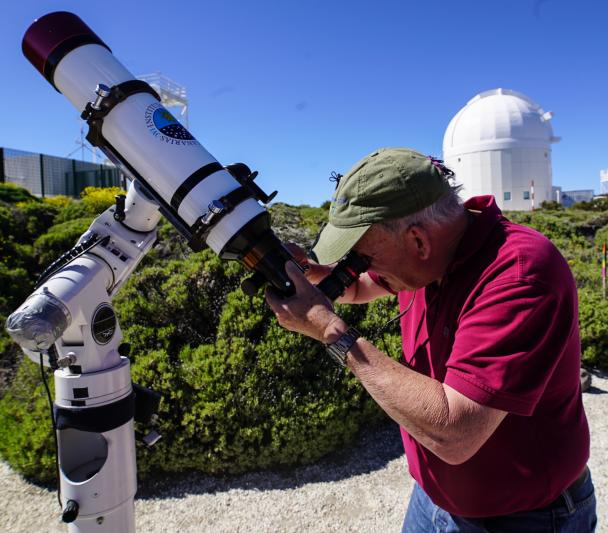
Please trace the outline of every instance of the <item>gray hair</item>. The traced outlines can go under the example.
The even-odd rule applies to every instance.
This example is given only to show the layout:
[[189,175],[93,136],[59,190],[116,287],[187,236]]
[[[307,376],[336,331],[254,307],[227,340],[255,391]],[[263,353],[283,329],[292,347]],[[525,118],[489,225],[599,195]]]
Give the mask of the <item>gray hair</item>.
[[441,226],[451,223],[463,213],[464,209],[462,200],[459,195],[462,185],[451,186],[450,191],[432,204],[418,212],[399,218],[387,220],[379,223],[383,227],[392,232],[397,233],[413,225],[422,226]]

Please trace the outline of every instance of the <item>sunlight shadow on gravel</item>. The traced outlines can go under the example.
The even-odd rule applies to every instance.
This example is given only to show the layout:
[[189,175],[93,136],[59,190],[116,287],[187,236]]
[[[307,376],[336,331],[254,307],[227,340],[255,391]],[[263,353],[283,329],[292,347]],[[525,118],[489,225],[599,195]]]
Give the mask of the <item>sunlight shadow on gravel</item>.
[[390,462],[403,456],[403,449],[398,427],[395,423],[389,421],[366,434],[364,430],[352,445],[339,452],[333,453],[312,465],[268,471],[263,471],[228,477],[204,475],[196,472],[185,474],[163,475],[140,483],[137,499],[183,497],[189,494],[197,494],[223,492],[234,489],[273,490],[293,489],[311,483],[332,482],[360,475],[364,475],[382,469]]

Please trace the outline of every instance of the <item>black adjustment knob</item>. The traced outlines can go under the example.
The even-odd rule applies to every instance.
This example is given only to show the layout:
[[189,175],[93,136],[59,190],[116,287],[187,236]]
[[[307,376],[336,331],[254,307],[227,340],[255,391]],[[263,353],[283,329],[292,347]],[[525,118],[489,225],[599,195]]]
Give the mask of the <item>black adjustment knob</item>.
[[68,500],[62,513],[62,521],[65,523],[70,523],[76,520],[79,510],[79,504],[74,500]]
[[114,219],[120,222],[124,220],[126,216],[125,214],[126,196],[122,194],[115,196],[115,202],[116,202],[114,215]]
[[117,350],[119,354],[120,355],[124,357],[128,357],[130,353],[131,349],[131,345],[129,343],[123,342],[118,346]]

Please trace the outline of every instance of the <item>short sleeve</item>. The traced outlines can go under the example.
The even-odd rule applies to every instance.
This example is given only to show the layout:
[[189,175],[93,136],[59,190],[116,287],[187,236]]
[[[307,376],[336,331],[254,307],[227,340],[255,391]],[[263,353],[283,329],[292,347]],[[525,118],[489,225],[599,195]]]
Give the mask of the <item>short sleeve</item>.
[[550,378],[567,346],[571,346],[570,337],[575,334],[576,322],[576,301],[568,297],[564,288],[553,290],[541,283],[522,281],[510,281],[487,287],[463,313],[459,319],[452,350],[447,363],[447,371],[444,382],[467,397],[483,405],[525,416],[531,415]]

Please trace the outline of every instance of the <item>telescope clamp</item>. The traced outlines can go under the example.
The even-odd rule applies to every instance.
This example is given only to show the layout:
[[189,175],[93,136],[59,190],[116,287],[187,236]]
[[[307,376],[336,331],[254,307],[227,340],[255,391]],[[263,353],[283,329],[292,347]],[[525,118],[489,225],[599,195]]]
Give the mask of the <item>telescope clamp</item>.
[[95,101],[87,103],[81,117],[89,126],[89,130],[86,137],[87,141],[93,146],[100,147],[106,144],[101,131],[104,119],[115,106],[125,100],[130,96],[140,93],[147,93],[151,95],[160,102],[160,97],[156,92],[149,84],[143,81],[134,79],[116,85],[111,88],[101,83],[97,85],[96,91],[97,97]]

